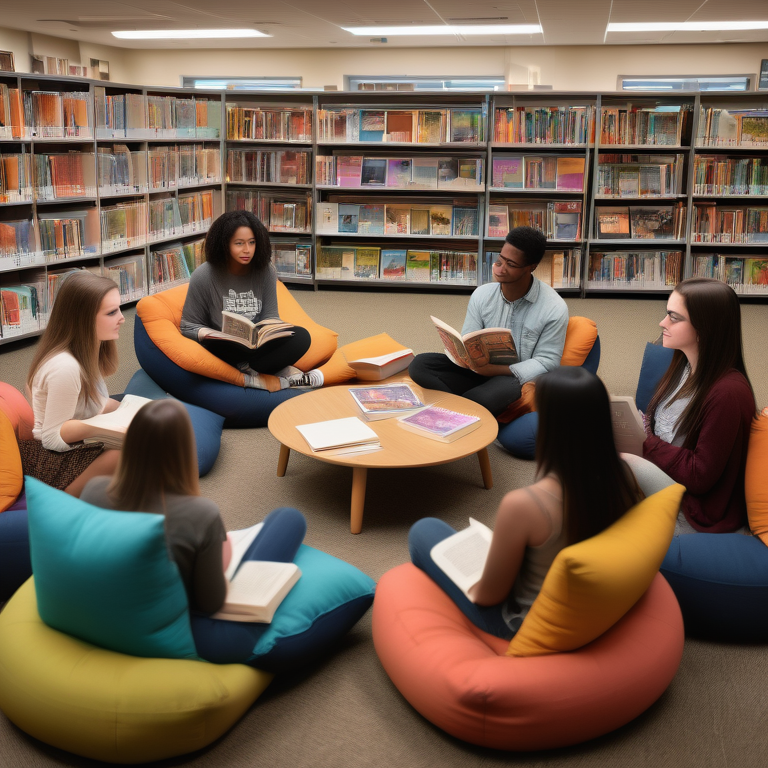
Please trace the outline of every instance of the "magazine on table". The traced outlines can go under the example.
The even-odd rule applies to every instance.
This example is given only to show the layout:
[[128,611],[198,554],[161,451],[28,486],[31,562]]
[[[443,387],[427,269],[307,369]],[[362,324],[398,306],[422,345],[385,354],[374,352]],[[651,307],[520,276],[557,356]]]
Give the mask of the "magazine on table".
[[448,443],[453,442],[480,427],[481,421],[479,417],[461,413],[437,406],[430,405],[410,415],[399,417],[398,422],[403,428],[425,437],[438,441]]
[[425,407],[423,403],[408,384],[383,385],[366,387],[354,387],[349,389],[350,394],[362,412],[364,417],[368,421],[379,420],[399,416],[409,415]]

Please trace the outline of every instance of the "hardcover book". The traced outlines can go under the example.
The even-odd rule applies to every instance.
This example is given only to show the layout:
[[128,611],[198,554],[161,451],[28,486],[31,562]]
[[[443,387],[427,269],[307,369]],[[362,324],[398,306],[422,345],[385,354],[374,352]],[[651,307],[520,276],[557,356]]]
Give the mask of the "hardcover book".
[[355,204],[340,204],[338,211],[338,233],[358,233],[359,212],[360,206]]
[[400,281],[405,280],[405,273],[406,251],[397,249],[386,249],[381,251],[381,275],[383,279]]
[[597,228],[597,235],[598,239],[630,239],[630,224],[629,209],[625,207],[604,207],[596,210]]

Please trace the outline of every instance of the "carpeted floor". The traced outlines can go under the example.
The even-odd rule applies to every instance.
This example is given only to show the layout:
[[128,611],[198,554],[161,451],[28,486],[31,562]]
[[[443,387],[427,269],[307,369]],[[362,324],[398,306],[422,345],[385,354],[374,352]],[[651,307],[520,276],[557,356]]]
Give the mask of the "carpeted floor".
[[[503,753],[471,747],[448,736],[420,717],[398,694],[379,665],[372,646],[369,614],[353,630],[335,654],[312,666],[277,678],[237,726],[209,749],[162,765],[362,768],[366,766],[451,766],[473,768],[508,764],[557,768],[616,766],[635,768],[750,768],[767,765],[768,647],[688,640],[679,673],[664,696],[645,714],[618,731],[578,747],[533,754]],[[306,542],[352,563],[376,579],[392,567],[407,560],[406,536],[409,526],[421,516],[434,515],[463,528],[469,514],[492,525],[495,509],[505,492],[532,481],[533,465],[513,459],[494,445],[489,448],[495,484],[491,491],[483,490],[478,463],[474,457],[436,468],[369,472],[362,534],[349,534],[350,472],[293,453],[285,478],[276,478],[277,444],[266,429],[225,431],[220,455],[212,472],[201,481],[202,492],[218,503],[229,530],[252,524],[276,506],[291,505],[303,510],[309,523]],[[438,338],[428,318],[431,313],[460,328],[468,299],[465,294],[323,290],[293,292],[313,319],[338,331],[340,344],[385,331],[417,352],[440,350]],[[571,315],[585,315],[597,321],[603,350],[599,373],[612,393],[634,394],[644,344],[658,335],[665,300],[568,299]],[[0,715],[0,766],[88,766],[96,764],[33,741]],[[768,304],[743,304],[745,358],[760,406],[768,405]],[[0,347],[0,380],[22,387],[34,347],[32,342]],[[130,308],[120,342],[120,370],[109,382],[110,392],[120,392],[138,366],[132,347],[134,309]]]

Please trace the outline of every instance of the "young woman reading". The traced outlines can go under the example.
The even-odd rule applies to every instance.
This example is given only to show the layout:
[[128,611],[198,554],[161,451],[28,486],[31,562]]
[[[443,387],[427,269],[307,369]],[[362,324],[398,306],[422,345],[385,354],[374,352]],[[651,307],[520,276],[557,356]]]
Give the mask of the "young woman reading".
[[223,214],[214,221],[205,239],[205,262],[192,273],[182,315],[181,333],[202,344],[207,350],[244,373],[246,387],[275,391],[289,387],[318,387],[323,385],[323,374],[317,369],[304,373],[292,366],[309,350],[311,339],[306,329],[295,325],[290,336],[273,339],[255,349],[250,349],[236,342],[210,338],[212,331],[222,331],[222,310],[242,315],[254,323],[272,319],[279,320],[276,286],[277,274],[271,259],[271,248],[268,231],[255,215],[247,211],[231,211]]
[[602,382],[594,375],[579,367],[560,367],[537,378],[536,399],[539,421],[536,449],[537,480],[533,485],[507,493],[498,509],[490,548],[481,579],[469,592],[470,601],[431,559],[430,552],[433,546],[456,531],[437,518],[423,518],[412,527],[409,536],[409,548],[413,563],[423,570],[448,594],[471,621],[486,632],[508,639],[518,630],[540,590],[549,567],[561,549],[600,533],[643,497],[630,469],[617,454],[614,443],[608,395]]
[[84,271],[75,271],[65,277],[53,307],[47,327],[38,345],[27,379],[27,389],[34,413],[33,440],[19,441],[24,473],[78,497],[89,479],[98,475],[111,475],[117,464],[119,451],[103,449],[101,445],[86,446],[81,442],[93,432],[82,420],[117,409],[119,403],[108,396],[104,378],[117,370],[116,340],[124,318],[120,309],[120,296],[113,280]]
[[664,347],[675,350],[672,361],[649,403],[646,415],[647,436],[642,455],[686,488],[676,533],[693,533],[700,531],[715,533],[733,532],[746,524],[746,504],[744,494],[744,475],[751,422],[756,410],[754,395],[743,361],[740,303],[733,289],[721,281],[705,278],[692,278],[679,283],[669,297],[666,314],[661,323]]
[[[158,513],[165,515],[165,530],[169,551],[178,568],[187,592],[191,609],[210,614],[220,609],[226,597],[227,583],[224,573],[231,552],[217,504],[200,496],[194,434],[186,409],[177,400],[166,399],[149,402],[137,412],[127,430],[117,470],[113,478],[95,477],[84,488],[81,498],[94,505],[115,510]],[[305,519],[298,510],[280,507],[265,517],[263,526],[242,560],[266,560],[291,563],[307,530]]]

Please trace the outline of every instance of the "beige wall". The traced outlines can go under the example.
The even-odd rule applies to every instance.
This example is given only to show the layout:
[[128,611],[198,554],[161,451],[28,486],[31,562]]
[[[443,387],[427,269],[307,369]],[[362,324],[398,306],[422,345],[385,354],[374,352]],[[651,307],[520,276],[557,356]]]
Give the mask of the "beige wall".
[[111,81],[145,85],[179,86],[183,75],[276,76],[301,76],[306,87],[344,86],[344,75],[504,75],[509,83],[538,82],[562,90],[615,90],[617,75],[757,74],[762,58],[768,57],[768,47],[764,44],[529,47],[497,47],[329,49],[195,49],[193,42],[187,50],[130,49],[90,44],[0,28],[0,48],[15,52],[17,71],[29,71],[28,51],[68,57],[72,63],[88,64],[91,57],[109,60]]

